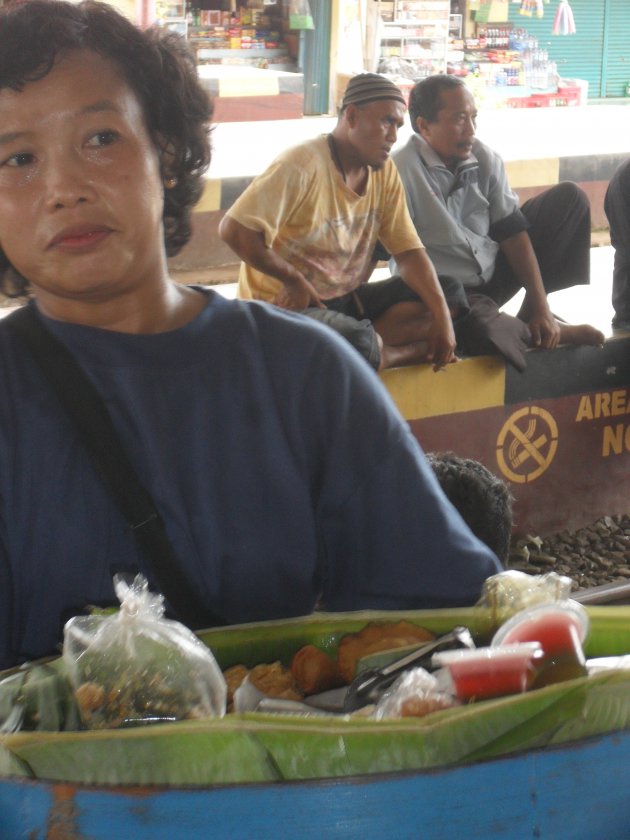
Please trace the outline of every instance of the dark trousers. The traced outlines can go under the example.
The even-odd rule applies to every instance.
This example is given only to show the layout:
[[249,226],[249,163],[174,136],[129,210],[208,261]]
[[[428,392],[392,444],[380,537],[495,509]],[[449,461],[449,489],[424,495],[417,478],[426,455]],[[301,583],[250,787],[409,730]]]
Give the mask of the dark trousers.
[[[337,332],[353,345],[375,370],[379,368],[381,357],[376,335],[372,322],[397,303],[420,300],[419,296],[397,275],[388,279],[364,283],[351,293],[325,301],[327,309],[310,307],[301,313],[325,324]],[[441,283],[450,308],[464,313],[468,311],[468,305],[463,287],[456,281],[447,278]]]
[[[562,182],[536,197],[525,202],[520,209],[531,225],[528,231],[539,265],[545,290],[548,293],[582,284],[588,284],[590,280],[590,253],[591,223],[590,206],[587,195],[573,182]],[[473,291],[490,296],[500,307],[520,291],[522,285],[512,270],[503,252],[499,252],[494,273],[490,281]]]
[[609,223],[611,243],[615,250],[614,259],[612,294],[612,302],[615,313],[613,320],[613,325],[623,322],[630,322],[630,159],[627,159],[615,172],[610,180],[605,197],[604,208]]

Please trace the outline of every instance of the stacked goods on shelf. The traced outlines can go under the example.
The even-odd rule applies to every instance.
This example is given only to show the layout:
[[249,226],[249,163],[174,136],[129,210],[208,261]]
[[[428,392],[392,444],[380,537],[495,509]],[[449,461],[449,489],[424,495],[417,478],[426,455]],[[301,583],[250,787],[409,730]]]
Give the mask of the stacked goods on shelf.
[[199,64],[236,64],[266,68],[275,65],[282,65],[280,69],[295,70],[288,46],[283,37],[284,20],[281,12],[267,5],[264,9],[237,8],[231,11],[200,9],[194,6],[187,9],[186,20],[188,41],[195,51]]
[[[507,25],[490,27],[478,27],[476,37],[464,39],[463,50],[450,52],[448,72],[462,76],[472,76],[478,81],[475,92],[483,91],[484,98],[504,107],[521,108],[579,105],[582,99],[580,87],[562,81],[558,76],[556,63],[550,59],[547,50],[540,47],[539,42],[525,30]],[[462,47],[461,42],[452,46]]]
[[449,26],[450,4],[449,0],[385,0],[380,7],[381,28],[378,71],[389,75],[415,79],[435,73],[446,72],[446,58]]

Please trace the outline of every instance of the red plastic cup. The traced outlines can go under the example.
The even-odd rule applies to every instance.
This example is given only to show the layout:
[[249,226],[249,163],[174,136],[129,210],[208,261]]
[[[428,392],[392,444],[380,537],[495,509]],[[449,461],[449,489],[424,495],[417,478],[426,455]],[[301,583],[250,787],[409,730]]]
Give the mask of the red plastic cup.
[[570,679],[585,676],[587,671],[583,646],[589,627],[588,613],[576,602],[557,602],[550,604],[545,604],[520,611],[499,628],[491,643],[492,648],[516,643],[538,641],[542,647],[543,655],[537,664],[537,675],[531,687],[536,688]]
[[455,650],[439,652],[432,656],[432,665],[442,669],[435,674],[441,690],[446,691],[462,700],[483,699],[524,692],[529,688],[536,675],[535,661],[543,655],[540,645],[537,641],[493,648],[489,647],[469,650]]

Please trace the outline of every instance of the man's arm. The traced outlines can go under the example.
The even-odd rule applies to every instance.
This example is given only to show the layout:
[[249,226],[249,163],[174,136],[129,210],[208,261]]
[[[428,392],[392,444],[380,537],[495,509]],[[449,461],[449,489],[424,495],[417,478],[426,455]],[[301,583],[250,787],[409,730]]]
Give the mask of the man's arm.
[[417,248],[394,255],[402,279],[418,295],[429,310],[433,317],[427,337],[428,347],[427,359],[433,362],[434,370],[441,368],[455,360],[456,341],[451,316],[434,267],[423,248]]
[[527,322],[531,332],[533,345],[551,349],[559,344],[560,328],[549,307],[538,263],[529,235],[526,231],[522,231],[501,241],[500,247],[515,275],[520,281],[526,292],[526,296],[524,304]]
[[263,273],[276,278],[283,284],[283,288],[272,302],[286,309],[299,310],[312,306],[324,306],[315,290],[302,273],[265,244],[264,233],[247,228],[227,214],[221,220],[218,231],[220,237],[237,255],[242,260]]

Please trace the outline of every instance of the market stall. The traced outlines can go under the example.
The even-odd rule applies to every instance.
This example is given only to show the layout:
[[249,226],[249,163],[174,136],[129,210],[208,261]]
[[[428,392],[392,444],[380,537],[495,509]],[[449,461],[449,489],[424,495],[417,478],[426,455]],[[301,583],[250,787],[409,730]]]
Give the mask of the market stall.
[[[31,732],[7,724],[7,691],[15,688],[16,674],[8,690],[6,676],[0,688],[4,733],[0,738],[0,824],[4,840],[43,835],[54,826],[58,836],[97,840],[115,836],[141,838],[200,837],[212,827],[212,837],[343,837],[510,838],[542,836],[623,838],[630,814],[623,776],[618,770],[630,758],[630,672],[619,666],[630,647],[628,607],[590,607],[584,651],[594,665],[588,674],[507,695],[493,683],[500,696],[452,706],[423,716],[375,720],[364,716],[306,714],[281,708],[233,713],[220,717],[96,731],[46,731],[72,718],[60,659],[44,664],[22,684],[17,705],[30,720]],[[318,614],[310,617],[207,631],[199,635],[223,668],[253,669],[261,661],[287,667],[304,646],[332,659],[369,628],[392,626],[400,637],[411,628],[430,632],[439,641],[463,626],[477,645],[494,644],[497,627],[522,627],[524,622],[499,616],[494,609],[465,609],[393,613]],[[361,660],[384,670],[388,647]],[[597,807],[582,808],[585,786]]]
[[589,83],[584,80],[563,78],[559,73],[557,64],[553,59],[548,47],[544,46],[524,28],[506,24],[490,25],[482,23],[475,25],[474,35],[463,38],[450,38],[448,60],[448,72],[468,79],[479,102],[497,107],[524,108],[575,106],[586,104]]
[[[437,73],[448,73],[466,78],[479,104],[488,107],[510,108],[559,107],[585,104],[588,93],[588,81],[564,77],[555,58],[558,39],[553,42],[529,31],[528,26],[538,13],[523,2],[518,8],[526,13],[515,20],[513,5],[504,0],[470,0],[468,4],[446,0],[378,0],[374,5],[376,44],[371,66],[378,72],[388,75],[404,88],[421,78]],[[568,16],[553,15],[547,11],[548,34],[575,34],[566,23]]]
[[304,79],[299,64],[300,40],[300,26],[307,26],[309,21],[296,19],[290,12],[291,6],[283,2],[259,3],[255,0],[247,4],[223,3],[218,0],[175,0],[160,8],[157,22],[185,36],[197,60],[200,79],[215,101],[215,119],[219,122],[298,118],[302,116],[304,101]]
[[287,6],[281,2],[244,4],[228,3],[227,7],[218,0],[174,0],[159,10],[157,22],[185,35],[200,65],[210,64],[248,66],[298,72],[297,53],[298,30],[291,30],[292,21]]

